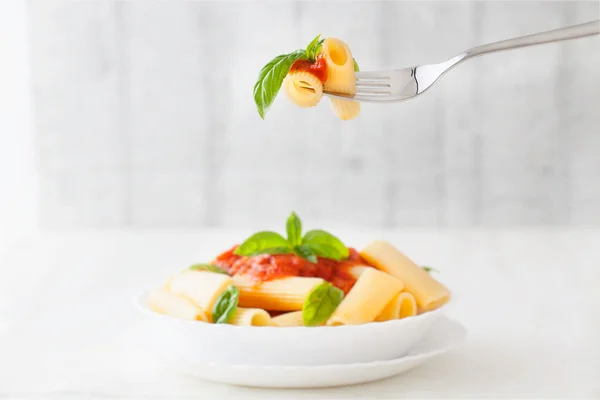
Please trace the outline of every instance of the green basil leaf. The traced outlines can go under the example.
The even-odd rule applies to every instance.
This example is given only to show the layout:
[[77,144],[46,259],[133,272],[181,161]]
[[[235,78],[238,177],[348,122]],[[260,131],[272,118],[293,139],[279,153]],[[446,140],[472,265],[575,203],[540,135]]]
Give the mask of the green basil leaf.
[[222,274],[229,275],[226,271],[219,267],[215,265],[209,264],[203,264],[199,263],[201,264],[195,264],[189,267],[190,270],[203,271]]
[[325,244],[311,243],[307,243],[303,245],[310,248],[313,253],[321,257],[336,260],[342,260],[347,258],[335,248]]
[[258,113],[263,120],[266,113],[272,104],[280,89],[283,81],[293,63],[297,60],[305,57],[305,50],[298,50],[292,53],[279,55],[264,66],[260,72],[257,81],[254,86],[253,94]]
[[212,314],[213,312],[212,319],[215,324],[222,323],[228,323],[233,316],[237,308],[239,299],[239,290],[236,286],[231,286],[221,294],[215,303],[213,307]]
[[315,60],[316,56],[319,53],[316,53],[317,46],[319,45],[321,35],[319,34],[310,42],[306,49],[305,53],[308,60],[313,61]]
[[314,288],[304,302],[302,312],[303,322],[305,326],[317,326],[327,321],[342,301],[344,297],[344,292],[327,281]]
[[354,70],[355,72],[359,72],[359,68],[358,64],[354,58],[353,57],[353,62]]
[[249,254],[245,254],[243,255],[250,256],[254,256],[264,254],[276,255],[279,254],[288,254],[293,252],[292,248],[288,247],[275,247],[273,248],[268,248],[256,251]]
[[325,39],[321,39],[317,44],[317,46],[315,48],[315,57],[321,53],[322,51],[322,45]]
[[274,249],[280,250],[284,248],[291,250],[291,247],[288,241],[278,233],[269,231],[263,231],[255,234],[250,237],[233,252],[238,255],[247,256],[265,253]]
[[293,211],[288,218],[286,225],[287,237],[288,242],[292,246],[296,246],[301,244],[302,238],[302,225],[301,221],[297,215]]
[[317,256],[309,246],[305,245],[299,245],[295,247],[294,252],[297,255],[303,258],[312,263],[317,263],[318,259],[317,260]]
[[439,270],[436,269],[432,267],[426,266],[422,266],[422,267],[425,271],[429,273],[434,272],[439,273]]
[[326,231],[320,230],[311,230],[304,235],[302,242],[304,245],[308,245],[318,256],[338,260],[343,260],[348,258],[349,254],[348,248],[336,237]]

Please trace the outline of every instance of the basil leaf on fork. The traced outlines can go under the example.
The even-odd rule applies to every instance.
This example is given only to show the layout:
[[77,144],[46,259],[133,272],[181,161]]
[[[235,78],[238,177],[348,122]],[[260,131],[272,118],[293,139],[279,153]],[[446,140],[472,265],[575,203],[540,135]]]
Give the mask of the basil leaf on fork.
[[254,86],[253,94],[258,113],[263,120],[266,114],[276,97],[280,89],[284,79],[288,73],[292,65],[295,61],[306,57],[306,50],[298,50],[289,54],[283,54],[276,57],[264,66],[260,72],[257,81]]

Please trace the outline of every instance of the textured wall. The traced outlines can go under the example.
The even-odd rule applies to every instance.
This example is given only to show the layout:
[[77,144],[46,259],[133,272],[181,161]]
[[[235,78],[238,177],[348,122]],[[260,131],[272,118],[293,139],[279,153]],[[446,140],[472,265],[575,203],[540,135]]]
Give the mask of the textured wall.
[[363,70],[441,61],[474,45],[599,18],[599,2],[349,2],[342,8],[338,2],[105,2],[50,0],[31,0],[33,74],[42,224],[47,226],[150,227],[244,226],[281,222],[292,208],[305,218],[338,225],[401,226],[494,226],[548,224],[600,225],[600,41],[598,37],[486,56],[460,65],[423,96],[410,102],[384,106],[364,105],[362,115],[352,123],[336,120],[326,103],[312,110],[299,110],[281,96],[263,122],[256,113],[250,92],[258,71],[272,56],[304,46],[316,33],[340,37],[349,43]]

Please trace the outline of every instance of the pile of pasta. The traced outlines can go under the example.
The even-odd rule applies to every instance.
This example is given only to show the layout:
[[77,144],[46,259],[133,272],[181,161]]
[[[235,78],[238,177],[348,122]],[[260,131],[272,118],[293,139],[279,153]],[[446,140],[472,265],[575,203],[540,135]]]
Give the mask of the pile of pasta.
[[[320,278],[292,276],[268,281],[258,282],[245,275],[230,276],[225,273],[214,272],[209,269],[183,271],[170,278],[163,286],[149,294],[148,305],[154,311],[174,317],[211,323],[224,322],[234,325],[290,327],[305,326],[303,314],[306,310],[306,304],[314,290],[327,282]],[[330,315],[318,326],[356,325],[405,318],[437,309],[449,301],[451,295],[448,289],[388,242],[376,241],[366,246],[359,254],[370,266],[353,266],[350,271],[357,281],[347,294],[331,311]],[[334,299],[322,298],[330,307]],[[323,306],[315,312],[322,312]],[[235,297],[236,301],[227,301]],[[229,317],[223,317],[229,312]]]
[[[354,74],[354,60],[348,45],[339,39],[331,38],[326,38],[322,45],[322,51],[317,57],[315,63],[311,66],[298,61],[291,68],[283,82],[283,87],[290,100],[300,107],[306,108],[316,106],[323,96],[323,90],[344,94],[356,95],[356,82]],[[349,120],[358,116],[360,112],[360,103],[355,101],[330,98],[331,105],[335,114],[342,120]],[[314,73],[322,68],[324,68],[324,73]]]

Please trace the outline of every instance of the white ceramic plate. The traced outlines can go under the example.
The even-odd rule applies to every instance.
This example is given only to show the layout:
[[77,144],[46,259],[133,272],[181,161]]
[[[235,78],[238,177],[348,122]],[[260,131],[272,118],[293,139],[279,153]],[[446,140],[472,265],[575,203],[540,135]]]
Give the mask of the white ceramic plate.
[[246,386],[276,388],[312,388],[342,386],[369,382],[393,376],[405,372],[418,366],[435,357],[456,347],[465,340],[467,333],[464,327],[458,322],[442,317],[436,323],[434,328],[416,344],[407,356],[392,360],[361,363],[315,366],[268,366],[246,365],[222,365],[211,363],[188,363],[175,360],[164,360],[174,369],[185,374],[221,383]]
[[442,315],[444,308],[404,319],[350,326],[320,327],[248,327],[225,324],[211,324],[203,322],[178,319],[163,315],[150,310],[146,305],[147,294],[142,294],[136,301],[137,306],[146,316],[150,326],[147,333],[153,351],[163,357],[180,360],[188,364],[205,363],[214,363],[222,365],[270,365],[309,366],[366,362],[396,359],[407,355],[417,341],[421,339]]

